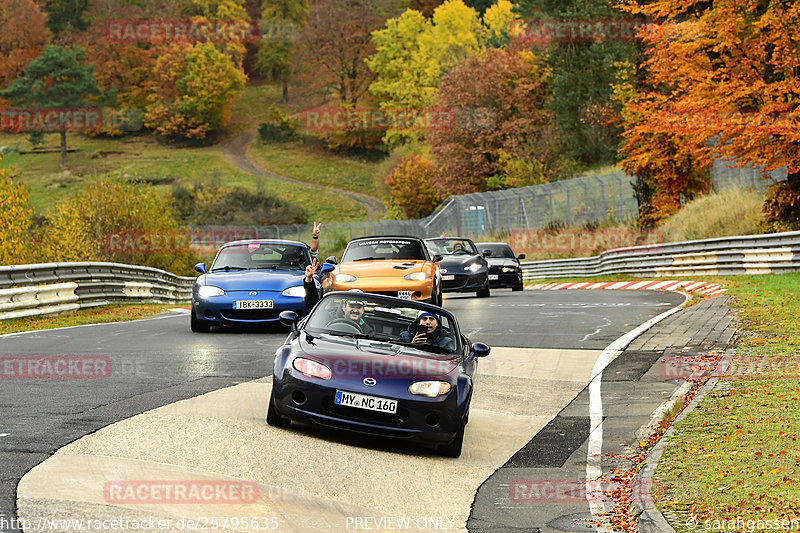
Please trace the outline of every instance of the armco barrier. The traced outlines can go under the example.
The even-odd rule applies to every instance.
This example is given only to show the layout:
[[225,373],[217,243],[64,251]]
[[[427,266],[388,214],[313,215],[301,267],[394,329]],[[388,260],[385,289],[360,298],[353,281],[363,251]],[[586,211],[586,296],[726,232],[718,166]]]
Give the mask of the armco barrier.
[[52,314],[120,302],[142,302],[171,303],[186,302],[191,299],[191,289],[195,278],[179,276],[159,269],[114,263],[100,262],[73,262],[10,266],[0,267],[0,320],[30,316]]
[[606,251],[595,257],[525,262],[522,265],[524,279],[529,280],[548,278],[587,277],[616,274],[627,274],[637,277],[663,277],[783,273],[800,270],[800,231],[773,234],[731,237],[623,248]]

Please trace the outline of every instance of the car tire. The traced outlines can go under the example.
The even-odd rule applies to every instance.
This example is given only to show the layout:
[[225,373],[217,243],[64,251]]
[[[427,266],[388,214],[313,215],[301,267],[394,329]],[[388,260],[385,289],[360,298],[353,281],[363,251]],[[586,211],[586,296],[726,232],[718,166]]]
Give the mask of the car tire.
[[517,284],[516,284],[512,287],[512,291],[522,291],[524,288],[523,281],[520,279]]
[[287,418],[281,417],[277,412],[274,406],[274,400],[271,394],[267,414],[266,421],[268,425],[275,427],[284,428],[288,428],[291,424],[291,420]]
[[476,292],[477,297],[482,298],[486,297],[490,297],[490,288],[488,278],[487,279],[484,286],[484,287]]
[[460,457],[462,450],[465,427],[465,423],[461,425],[454,439],[450,443],[438,446],[438,453],[443,456],[447,457],[456,458]]
[[191,315],[190,324],[192,332],[210,332],[210,325],[205,321],[196,318],[196,314],[194,308],[191,308]]
[[442,290],[440,285],[433,287],[432,298],[431,296],[430,303],[434,305],[441,307],[443,302],[443,297]]

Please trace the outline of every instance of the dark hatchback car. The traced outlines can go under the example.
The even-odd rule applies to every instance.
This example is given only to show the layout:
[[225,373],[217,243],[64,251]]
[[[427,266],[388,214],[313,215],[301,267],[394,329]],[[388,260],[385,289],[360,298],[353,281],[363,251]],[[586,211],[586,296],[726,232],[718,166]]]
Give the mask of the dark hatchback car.
[[489,268],[489,281],[492,288],[512,288],[513,291],[523,291],[523,277],[520,260],[525,259],[525,254],[515,255],[511,247],[507,243],[497,242],[482,242],[475,244],[479,249],[491,251],[491,255],[487,257]]
[[480,358],[489,355],[489,347],[480,343],[472,344],[461,333],[455,317],[443,308],[420,302],[367,293],[349,292],[332,292],[325,295],[308,317],[299,320],[295,313],[288,311],[281,314],[282,321],[292,326],[292,333],[277,351],[274,363],[273,384],[267,416],[267,424],[286,428],[294,421],[308,421],[321,425],[360,433],[404,439],[436,445],[439,453],[451,457],[460,457],[473,389],[473,378]]
[[432,255],[441,255],[442,259],[438,262],[441,274],[443,292],[476,292],[478,297],[490,297],[489,270],[488,264],[483,254],[469,238],[432,238],[425,241]]

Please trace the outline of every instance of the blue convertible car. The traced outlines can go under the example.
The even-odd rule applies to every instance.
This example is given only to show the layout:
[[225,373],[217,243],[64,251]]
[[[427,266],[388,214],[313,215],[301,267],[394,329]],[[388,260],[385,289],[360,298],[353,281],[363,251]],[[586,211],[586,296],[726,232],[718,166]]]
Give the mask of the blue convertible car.
[[307,313],[303,283],[305,269],[311,262],[310,250],[304,243],[284,240],[246,240],[227,243],[221,246],[209,270],[202,262],[194,268],[201,273],[193,287],[191,314],[191,330],[197,332],[206,332],[214,325],[259,325],[279,323],[279,312],[291,310],[301,315]]
[[460,457],[473,389],[473,378],[479,358],[489,355],[490,347],[479,343],[472,344],[461,333],[455,318],[449,311],[431,304],[368,293],[352,292],[332,292],[325,295],[308,316],[302,320],[292,311],[281,312],[281,319],[292,328],[292,333],[278,350],[274,361],[273,386],[266,419],[269,425],[286,428],[294,421],[304,421],[361,433],[413,440],[437,445],[439,454],[451,457]]

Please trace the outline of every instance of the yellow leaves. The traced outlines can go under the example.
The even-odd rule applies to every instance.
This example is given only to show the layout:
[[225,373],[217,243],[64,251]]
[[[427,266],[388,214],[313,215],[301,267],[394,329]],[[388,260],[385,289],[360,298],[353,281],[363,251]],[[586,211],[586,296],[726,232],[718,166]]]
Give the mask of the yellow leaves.
[[30,256],[28,244],[30,240],[29,232],[32,210],[28,208],[28,188],[23,184],[14,183],[11,178],[7,176],[7,169],[2,168],[2,154],[0,154],[0,265],[24,264]]

